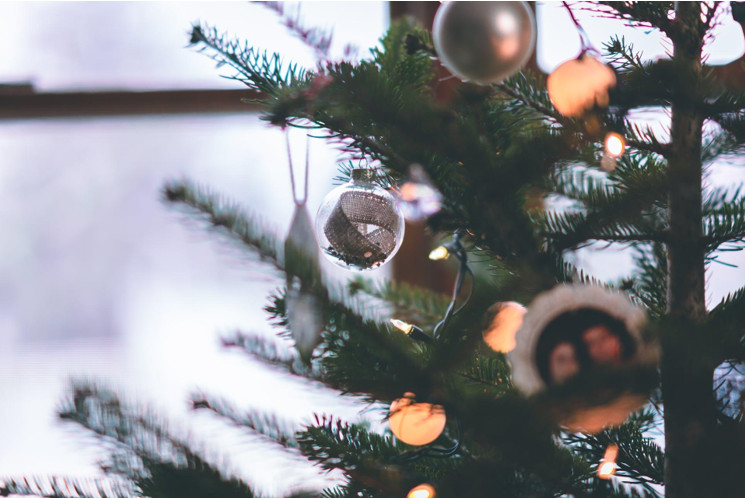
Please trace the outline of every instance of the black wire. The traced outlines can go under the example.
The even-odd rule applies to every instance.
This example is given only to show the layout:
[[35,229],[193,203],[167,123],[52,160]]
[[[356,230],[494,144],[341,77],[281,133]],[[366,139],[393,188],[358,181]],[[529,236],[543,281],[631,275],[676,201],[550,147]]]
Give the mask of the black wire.
[[[452,242],[445,245],[449,252],[457,258],[460,264],[454,287],[451,301],[442,320],[436,324],[433,330],[433,335],[436,339],[447,326],[451,318],[462,310],[467,304],[472,296],[475,284],[475,280],[473,272],[468,264],[468,255],[460,240],[464,232],[459,230],[455,232]],[[471,275],[471,285],[467,296],[462,304],[456,309],[457,300],[463,288],[466,276]]]
[[[442,320],[436,324],[433,330],[433,335],[436,339],[447,326],[451,318],[461,311],[467,304],[473,295],[475,284],[475,276],[468,263],[468,255],[460,240],[465,231],[457,230],[454,235],[453,242],[444,245],[448,252],[456,257],[460,263],[458,273],[456,277],[451,301]],[[403,453],[399,456],[402,460],[410,462],[423,458],[447,458],[457,453],[460,447],[463,436],[463,429],[461,421],[456,418],[457,438],[452,446],[447,448],[428,446],[412,451]],[[466,297],[461,305],[456,308],[457,300],[462,291],[465,280],[470,275],[471,283]],[[415,326],[413,332],[421,332],[421,334],[410,334],[411,338],[426,342],[432,342],[432,339]],[[424,335],[429,340],[424,340],[420,335]]]
[[448,448],[433,447],[429,446],[408,452],[403,453],[399,455],[402,460],[408,462],[412,462],[424,458],[446,458],[455,454],[460,448],[461,442],[463,438],[463,431],[462,424],[459,419],[456,419],[457,437],[453,446]]

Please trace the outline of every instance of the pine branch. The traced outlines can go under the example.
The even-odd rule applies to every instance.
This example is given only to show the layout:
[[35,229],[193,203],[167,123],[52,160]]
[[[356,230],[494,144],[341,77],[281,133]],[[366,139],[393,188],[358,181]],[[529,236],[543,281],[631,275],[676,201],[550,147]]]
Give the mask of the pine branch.
[[0,480],[0,496],[6,497],[11,495],[34,496],[49,498],[135,498],[143,496],[138,488],[125,481],[109,479],[91,479],[48,477],[29,478],[25,477],[21,479],[4,478]]
[[240,81],[250,88],[266,96],[275,97],[281,94],[284,90],[297,84],[308,80],[308,74],[293,63],[283,68],[280,55],[276,53],[270,55],[266,52],[261,52],[249,46],[229,37],[206,25],[193,24],[190,40],[190,46],[200,46],[199,51],[207,53],[219,66],[228,65],[238,72],[233,78]]
[[481,354],[477,354],[473,359],[459,369],[457,373],[468,380],[478,384],[476,387],[483,390],[485,385],[490,388],[490,392],[498,395],[512,389],[512,383],[510,375],[510,369],[505,357],[501,355],[497,358],[488,356]]
[[291,32],[307,46],[315,52],[317,59],[323,60],[328,58],[329,52],[333,37],[332,32],[323,30],[316,27],[307,27],[302,23],[299,5],[294,17],[287,11],[286,6],[283,2],[267,1],[258,1],[257,3],[275,12],[279,17],[282,23]]
[[[527,71],[512,77],[504,83],[495,85],[496,89],[526,106],[533,109],[553,122],[573,133],[579,134],[589,141],[602,142],[606,134],[612,130],[593,128],[589,127],[587,120],[567,118],[557,112],[550,102],[546,91],[537,91],[538,82]],[[669,154],[669,144],[662,144],[655,140],[646,142],[632,136],[626,138],[626,145],[640,151],[655,153],[665,157]],[[542,88],[544,83],[540,83]]]
[[[645,428],[650,426],[655,417],[655,413],[647,409],[640,414],[631,418],[629,422],[615,429],[610,429],[596,435],[582,434],[563,434],[564,441],[571,446],[576,453],[583,456],[590,462],[600,462],[607,447],[611,444],[619,445],[619,452],[616,461],[618,467],[617,476],[627,477],[633,482],[644,484],[664,484],[664,452],[651,438],[645,437],[643,433]],[[648,488],[651,492],[654,488]]]
[[273,338],[257,334],[249,334],[237,331],[229,336],[224,336],[221,340],[223,347],[230,348],[239,349],[245,354],[283,372],[302,377],[308,379],[315,380],[318,374],[304,364],[298,355],[291,350],[289,344],[287,349],[280,349]]
[[344,471],[352,470],[361,470],[370,465],[375,467],[395,462],[402,451],[402,447],[397,447],[392,438],[373,433],[360,426],[346,423],[333,417],[314,415],[314,424],[307,427],[297,435],[297,440],[303,454],[310,460],[319,464],[324,470],[328,471],[336,469]]
[[209,396],[202,393],[192,394],[192,405],[194,409],[207,409],[236,426],[247,429],[286,449],[298,449],[298,444],[295,430],[292,424],[275,416],[255,411],[245,412],[238,410],[225,400]]
[[[388,304],[393,307],[393,317],[418,325],[423,328],[430,327],[440,321],[449,303],[449,297],[443,294],[434,292],[426,289],[411,286],[404,283],[391,281],[376,282],[370,279],[366,279],[358,277],[349,281],[349,292],[352,297],[365,295]],[[365,299],[365,306],[366,310],[372,304],[370,299]]]
[[666,34],[670,39],[674,40],[682,36],[685,29],[685,26],[670,19],[669,12],[673,9],[672,2],[630,2],[602,1],[597,4],[604,6],[599,8],[589,7],[586,9],[595,12],[606,15],[610,14],[617,18],[632,22],[639,26],[656,28]]
[[417,344],[397,330],[393,331],[374,322],[365,320],[348,308],[339,304],[333,304],[330,311],[328,326],[321,346],[324,351],[322,358],[322,379],[324,383],[347,394],[357,394],[367,401],[392,400],[400,397],[400,379],[407,379],[410,389],[418,393],[426,393],[430,391],[432,378],[423,368],[421,356],[416,355]]
[[745,360],[745,327],[741,324],[745,323],[745,286],[725,297],[709,314],[709,324],[711,333],[717,338],[720,351],[718,361],[730,360]]
[[169,182],[163,189],[163,200],[174,204],[179,203],[194,210],[198,219],[203,219],[216,228],[255,251],[262,259],[270,261],[280,270],[284,269],[283,255],[280,250],[276,235],[276,230],[267,227],[265,223],[252,214],[247,212],[237,204],[222,197],[211,190],[187,180]]
[[644,304],[652,317],[658,319],[665,315],[667,307],[667,256],[663,244],[655,243],[650,245],[636,245],[635,250],[635,265],[637,269],[632,278],[627,282],[630,294]]
[[176,438],[170,434],[164,423],[150,411],[125,405],[112,391],[87,383],[74,383],[72,397],[63,403],[59,416],[62,420],[75,423],[91,432],[102,445],[110,451],[110,458],[104,469],[107,473],[123,476],[138,486],[144,495],[156,498],[202,498],[206,496],[220,496],[226,498],[253,498],[254,494],[246,484],[236,478],[224,477],[220,471],[190,449],[191,443]]
[[[736,198],[729,202],[720,202],[716,209],[709,209],[704,213],[703,226],[704,242],[709,252],[712,252],[725,243],[732,243],[736,244],[745,241],[745,199],[741,198]],[[743,246],[737,246],[727,250],[742,250]]]

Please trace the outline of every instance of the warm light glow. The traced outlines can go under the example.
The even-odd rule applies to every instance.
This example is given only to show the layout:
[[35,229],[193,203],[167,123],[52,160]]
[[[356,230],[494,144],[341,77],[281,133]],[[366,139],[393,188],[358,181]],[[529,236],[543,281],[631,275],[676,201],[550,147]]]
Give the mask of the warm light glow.
[[420,446],[432,443],[444,430],[446,423],[446,414],[444,408],[440,405],[435,405],[428,403],[416,403],[413,393],[405,393],[403,398],[395,400],[391,405],[388,421],[392,432],[400,441],[413,446]]
[[522,325],[523,317],[527,311],[525,307],[516,302],[500,302],[489,308],[487,312],[491,317],[482,333],[483,338],[490,348],[498,352],[507,353],[514,349],[516,345],[515,335]]
[[420,484],[414,488],[407,494],[407,498],[434,498],[435,494],[435,490],[431,485],[427,484]]
[[608,154],[613,157],[619,157],[624,154],[625,146],[625,142],[623,138],[620,134],[611,132],[607,135],[605,139],[605,149]]
[[413,326],[412,325],[400,320],[396,319],[390,319],[390,322],[398,329],[407,334],[410,333],[413,328]]
[[429,259],[434,260],[438,260],[447,259],[450,255],[449,251],[444,246],[440,246],[429,253]]
[[618,452],[618,446],[614,444],[610,444],[607,448],[605,452],[604,458],[602,462],[598,468],[598,476],[604,479],[608,479],[615,473],[616,467],[615,462]]
[[607,478],[615,473],[615,462],[605,462],[600,465],[598,471],[598,475],[602,478]]

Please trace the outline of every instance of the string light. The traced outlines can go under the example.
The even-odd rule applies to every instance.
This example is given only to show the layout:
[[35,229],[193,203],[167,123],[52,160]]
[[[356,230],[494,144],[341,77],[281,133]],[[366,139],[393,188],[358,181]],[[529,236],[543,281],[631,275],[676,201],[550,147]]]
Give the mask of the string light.
[[450,254],[447,248],[443,246],[440,246],[430,252],[429,257],[430,260],[441,260],[449,258]]
[[407,498],[434,498],[436,493],[434,489],[431,485],[427,484],[421,484],[411,489],[407,495]]
[[395,319],[390,319],[390,322],[398,329],[406,334],[413,339],[423,342],[428,343],[433,343],[432,337],[428,335],[420,328],[408,323],[401,320]]
[[625,150],[625,140],[620,134],[613,132],[606,134],[604,144],[605,148],[605,152],[612,157],[617,158],[622,156]]
[[423,402],[418,404],[413,393],[405,393],[403,397],[391,402],[388,420],[391,431],[398,440],[413,446],[424,446],[433,442],[441,435],[445,428],[447,419],[445,410],[443,406]]
[[414,326],[405,322],[401,320],[395,319],[390,319],[390,321],[396,328],[405,333],[408,334],[413,330]]
[[604,458],[598,468],[598,476],[603,479],[609,479],[614,474],[616,470],[616,466],[615,462],[618,452],[618,446],[614,444],[610,444],[607,448],[605,452]]

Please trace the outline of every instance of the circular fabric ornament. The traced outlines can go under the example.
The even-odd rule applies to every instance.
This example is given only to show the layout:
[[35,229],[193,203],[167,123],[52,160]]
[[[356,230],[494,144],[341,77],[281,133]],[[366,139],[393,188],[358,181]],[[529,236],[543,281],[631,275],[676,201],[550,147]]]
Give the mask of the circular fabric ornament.
[[349,270],[363,271],[378,268],[391,259],[399,249],[404,235],[404,217],[393,196],[373,183],[375,178],[374,171],[367,169],[353,169],[350,182],[331,191],[324,199],[318,211],[316,219],[316,235],[325,256],[336,265]]
[[483,339],[491,349],[497,352],[507,353],[513,350],[516,344],[515,335],[521,326],[523,321],[523,317],[528,310],[520,304],[516,302],[498,302],[487,309],[484,319],[484,326],[482,332]]
[[[642,309],[633,305],[625,295],[609,291],[599,286],[581,285],[561,285],[538,296],[530,305],[516,336],[516,348],[508,354],[514,385],[528,395],[536,394],[551,386],[560,386],[572,379],[590,378],[593,371],[620,371],[629,367],[654,367],[660,358],[657,345],[642,332],[647,317]],[[571,409],[562,409],[559,423],[571,430],[597,433],[605,427],[623,424],[629,413],[646,404],[648,393],[639,391],[638,385],[625,388],[621,386],[589,392],[573,393]]]
[[497,83],[507,78],[519,70],[527,61],[531,55],[535,45],[536,33],[534,14],[526,2],[504,1],[462,2],[461,1],[444,2],[439,8],[434,19],[433,32],[434,46],[442,64],[460,79],[484,84]]
[[565,62],[550,74],[547,80],[547,89],[550,101],[560,114],[569,117],[581,117],[587,110],[591,109],[596,105],[602,108],[609,106],[609,91],[616,86],[617,82],[616,74],[611,67],[586,53],[582,53],[578,58]]
[[444,430],[446,423],[446,416],[444,408],[440,405],[435,405],[428,403],[416,403],[414,393],[405,393],[403,397],[396,400],[391,404],[389,417],[388,421],[392,432],[398,439],[407,444],[415,446],[421,446],[429,444],[436,440]]

